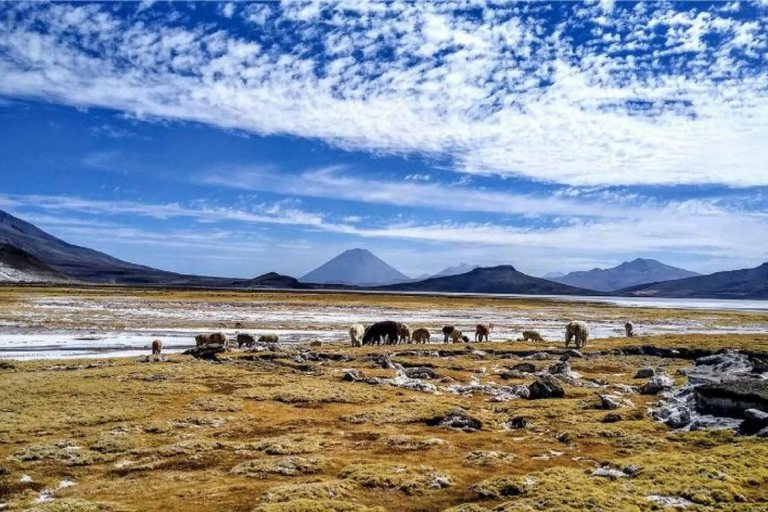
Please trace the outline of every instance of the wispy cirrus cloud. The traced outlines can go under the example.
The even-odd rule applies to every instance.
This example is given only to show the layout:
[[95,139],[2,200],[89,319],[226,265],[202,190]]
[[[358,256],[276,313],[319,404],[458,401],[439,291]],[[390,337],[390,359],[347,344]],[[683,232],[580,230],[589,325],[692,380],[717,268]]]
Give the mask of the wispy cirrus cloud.
[[390,181],[369,178],[352,174],[348,166],[331,166],[306,171],[296,174],[285,174],[274,168],[256,167],[239,168],[200,173],[193,179],[200,183],[244,190],[270,192],[298,196],[335,199],[363,203],[413,207],[447,211],[492,213],[533,216],[595,217],[626,217],[638,212],[630,199],[636,199],[633,203],[641,203],[640,199],[629,196],[613,197],[605,194],[585,200],[561,194],[543,193],[511,193],[456,184],[447,184],[420,180]]
[[738,187],[768,185],[768,75],[765,71],[768,45],[768,13],[760,4],[689,3],[677,4],[536,2],[489,6],[466,2],[392,2],[384,3],[288,2],[278,5],[223,6],[219,20],[236,19],[247,27],[191,22],[185,16],[161,15],[144,6],[129,14],[102,4],[7,4],[2,7],[5,20],[0,29],[0,94],[88,107],[96,106],[120,110],[137,117],[192,121],[261,134],[285,134],[316,139],[344,148],[395,154],[419,154],[450,159],[459,172],[523,176],[534,180],[572,185],[721,184]]

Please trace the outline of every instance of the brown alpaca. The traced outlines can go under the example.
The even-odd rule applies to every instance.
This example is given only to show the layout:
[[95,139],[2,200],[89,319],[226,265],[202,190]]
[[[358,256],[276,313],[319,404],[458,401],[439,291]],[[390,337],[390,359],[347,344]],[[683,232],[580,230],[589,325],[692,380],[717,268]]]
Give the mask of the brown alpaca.
[[429,343],[430,339],[430,334],[428,330],[424,328],[419,328],[414,330],[412,334],[412,339],[414,343],[419,344],[424,344]]
[[494,326],[493,324],[476,324],[475,342],[479,341],[482,342],[484,338],[486,342],[489,341],[489,335],[492,330]]
[[162,346],[162,341],[158,339],[153,340],[151,347],[152,349],[152,355],[159,355],[161,354]]

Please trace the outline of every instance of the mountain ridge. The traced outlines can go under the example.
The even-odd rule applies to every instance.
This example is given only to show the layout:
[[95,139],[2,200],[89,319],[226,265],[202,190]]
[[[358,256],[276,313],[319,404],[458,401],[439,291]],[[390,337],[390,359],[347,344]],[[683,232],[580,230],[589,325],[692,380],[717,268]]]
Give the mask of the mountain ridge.
[[768,299],[768,261],[754,268],[723,271],[705,275],[700,275],[682,279],[645,284],[626,288],[616,292],[624,295],[641,297],[686,298],[752,299]]
[[501,265],[492,267],[480,267],[463,274],[442,277],[432,278],[417,282],[402,283],[378,287],[374,289],[386,291],[412,291],[458,293],[520,294],[545,295],[601,295],[601,293],[583,289],[528,275],[518,271],[511,265]]
[[611,292],[634,286],[651,283],[698,276],[698,273],[665,264],[655,259],[636,258],[630,261],[624,262],[614,267],[606,268],[596,268],[586,271],[577,271],[569,273],[561,277],[549,277],[550,280],[569,285],[602,292]]

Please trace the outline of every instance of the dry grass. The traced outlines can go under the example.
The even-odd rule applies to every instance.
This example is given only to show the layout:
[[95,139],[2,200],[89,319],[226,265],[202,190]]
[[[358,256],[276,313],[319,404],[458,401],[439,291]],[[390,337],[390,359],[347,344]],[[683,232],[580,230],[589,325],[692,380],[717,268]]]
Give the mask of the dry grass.
[[[617,423],[600,423],[606,411],[594,408],[605,389],[565,386],[565,399],[491,402],[488,395],[428,394],[395,387],[342,382],[343,369],[356,368],[368,376],[394,377],[394,370],[373,369],[365,354],[403,351],[403,347],[329,347],[319,352],[343,353],[355,358],[347,362],[315,362],[312,374],[292,366],[293,352],[280,353],[274,362],[231,353],[219,365],[171,355],[167,361],[147,364],[128,359],[103,360],[88,368],[70,360],[71,371],[52,370],[59,363],[49,361],[13,363],[13,369],[0,370],[0,500],[9,510],[72,511],[378,511],[451,511],[458,512],[540,510],[659,510],[663,507],[647,499],[652,494],[684,498],[692,503],[686,510],[768,510],[768,441],[719,432],[674,433],[647,418],[646,410],[656,398],[634,394],[626,396],[633,403],[618,410],[624,420]],[[490,343],[471,346],[489,352],[484,358],[471,355],[462,345],[450,357],[392,356],[401,363],[432,365],[436,373],[462,383],[530,384],[532,376],[504,381],[496,374],[522,361],[518,356],[501,357],[498,352],[547,348],[550,344]],[[664,367],[670,375],[691,362],[645,356],[604,355],[598,358],[571,359],[572,369],[587,379],[601,379],[610,386],[638,385],[633,373],[643,366]],[[587,350],[604,350],[631,345],[717,349],[729,347],[768,351],[768,336],[722,334],[595,340]],[[447,308],[455,299],[381,296],[260,294],[287,303],[297,300],[323,302],[345,299],[348,304],[396,303],[402,306],[431,299]],[[474,434],[439,425],[439,419],[457,409],[483,422],[483,428]],[[131,291],[143,301],[203,300],[202,292]],[[614,481],[590,476],[598,464],[621,468],[634,463],[641,469],[638,475]],[[0,289],[0,311],[16,296],[58,291]],[[221,301],[254,300],[250,294],[213,292]],[[86,296],[115,293],[104,289],[78,289],[71,294]],[[514,417],[526,418],[528,426],[520,430],[508,426]],[[620,314],[612,309],[591,306],[591,314]],[[45,489],[54,499],[48,503],[33,503]],[[533,361],[543,369],[555,360]],[[515,307],[534,307],[521,300]],[[420,348],[447,348],[441,344]]]

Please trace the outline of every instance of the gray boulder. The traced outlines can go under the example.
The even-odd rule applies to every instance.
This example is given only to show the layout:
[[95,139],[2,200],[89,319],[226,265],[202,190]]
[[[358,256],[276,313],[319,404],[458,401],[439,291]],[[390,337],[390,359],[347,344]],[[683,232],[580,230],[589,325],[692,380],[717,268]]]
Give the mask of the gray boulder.
[[539,377],[528,387],[529,393],[529,399],[563,398],[565,395],[563,387],[557,379],[549,375],[546,375]]
[[653,377],[657,374],[654,368],[650,367],[646,367],[638,370],[634,377],[634,378],[639,379],[645,378],[643,379],[645,379]]
[[674,382],[672,378],[664,374],[658,374],[649,379],[640,389],[640,393],[646,395],[655,395],[663,391],[671,389],[674,384]]

